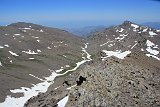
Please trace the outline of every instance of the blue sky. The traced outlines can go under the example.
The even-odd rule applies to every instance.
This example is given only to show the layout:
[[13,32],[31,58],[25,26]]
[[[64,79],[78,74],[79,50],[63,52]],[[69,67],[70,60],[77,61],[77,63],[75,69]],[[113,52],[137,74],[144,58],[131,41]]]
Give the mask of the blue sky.
[[148,22],[160,22],[160,2],[153,0],[0,0],[0,24],[2,25],[9,24],[15,22],[29,22],[41,24],[48,26],[57,27],[76,27],[92,25],[110,25],[114,24],[121,23],[125,20],[128,20],[139,23]]

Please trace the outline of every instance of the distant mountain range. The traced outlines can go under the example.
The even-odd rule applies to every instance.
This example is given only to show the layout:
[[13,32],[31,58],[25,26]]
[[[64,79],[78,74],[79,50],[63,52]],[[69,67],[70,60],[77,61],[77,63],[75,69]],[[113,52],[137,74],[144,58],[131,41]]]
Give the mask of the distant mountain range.
[[[89,26],[77,28],[63,28],[66,30],[74,34],[75,35],[85,37],[91,34],[96,32],[101,31],[109,27],[111,27],[111,25],[109,26],[102,25],[99,25],[95,26]],[[146,22],[144,23],[139,24],[145,26],[146,26],[157,29],[160,29],[160,22]]]
[[147,22],[140,24],[146,26],[151,27],[156,29],[160,29],[160,22]]
[[105,30],[103,29],[107,28],[107,26],[101,25],[97,26],[89,26],[78,28],[66,28],[64,29],[78,36],[81,36],[86,37],[88,34],[93,33],[95,32]]

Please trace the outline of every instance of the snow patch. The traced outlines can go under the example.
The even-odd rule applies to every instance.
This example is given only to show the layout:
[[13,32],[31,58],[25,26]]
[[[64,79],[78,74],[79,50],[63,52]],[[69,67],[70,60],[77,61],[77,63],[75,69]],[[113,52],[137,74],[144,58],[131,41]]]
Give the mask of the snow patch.
[[2,62],[0,60],[0,66],[2,66]]
[[49,49],[53,49],[51,47],[47,47]]
[[19,36],[21,34],[14,34],[15,36]]
[[9,47],[9,45],[7,44],[3,45],[6,47]]
[[146,44],[149,48],[150,47],[156,45],[154,43],[148,40],[147,39]]
[[118,32],[123,32],[124,30],[122,27],[121,30]]
[[68,65],[64,66],[67,67],[71,67]]
[[32,36],[32,38],[38,38],[40,37]]
[[68,56],[64,55],[62,56],[66,58]]
[[27,54],[34,54],[32,55],[37,54],[39,54],[35,52],[28,49],[28,51],[21,51]]
[[100,45],[101,46],[108,45],[106,44],[110,43],[114,41],[109,41],[105,43]]
[[10,63],[13,63],[12,59],[11,61],[10,59]]
[[32,86],[31,88],[22,87],[19,89],[9,90],[13,93],[23,93],[24,95],[25,96],[18,98],[16,98],[9,96],[8,95],[3,103],[0,103],[0,107],[10,107],[8,106],[17,107],[23,107],[26,101],[30,99],[31,97],[39,95],[37,94],[41,92],[43,93],[47,91],[49,86],[53,83],[51,82],[47,82],[49,81],[53,81],[57,75],[55,72],[52,72],[51,76],[47,77],[45,77],[45,81],[42,82]]
[[18,28],[21,29],[28,30],[32,28]]
[[40,32],[44,32],[41,28]]
[[62,69],[56,70],[56,73],[63,71],[65,69],[60,68]]
[[139,26],[135,24],[132,24],[130,25],[136,29],[140,27]]
[[40,42],[40,40],[37,40],[37,42]]
[[160,58],[159,58],[156,56],[150,54],[146,54],[146,56],[156,58],[154,59],[160,60]]
[[61,87],[59,86],[54,89],[56,90]]
[[150,38],[151,37],[152,37],[156,35],[159,35],[153,32],[154,31],[149,31]]
[[73,86],[66,88],[69,90],[77,85],[73,85]]
[[140,27],[139,26],[135,24],[131,24],[132,27],[134,27],[133,30],[134,31],[136,32],[136,29]]
[[127,35],[128,37],[128,34],[120,34],[120,36],[116,38],[115,39],[119,41],[123,40]]
[[159,51],[151,49],[149,46],[146,50],[150,53],[154,55],[158,55],[159,53]]
[[28,58],[32,60],[36,58]]
[[0,46],[1,49],[5,47],[1,46]]
[[11,51],[9,51],[10,54],[14,56],[20,56],[15,53]]
[[139,43],[135,43],[131,48],[132,49]]
[[[86,43],[84,48],[80,47],[82,48],[82,52],[83,52],[87,55],[87,59],[91,60],[92,60],[91,57],[91,55],[86,51],[87,47],[87,44],[90,44],[88,43]],[[88,61],[89,60],[87,60],[87,61]]]
[[28,32],[26,30],[22,30],[24,32]]
[[154,55],[158,55],[159,53],[159,51],[152,49],[153,45],[155,48],[156,45],[150,41],[148,39],[146,43],[147,47],[146,49],[150,54]]
[[131,51],[123,51],[125,52],[118,51],[114,52],[116,51],[112,51],[102,50],[102,52],[104,52],[107,56],[105,58],[109,57],[114,56],[120,59],[124,59],[127,55],[131,53]]
[[109,44],[108,47],[112,47],[113,45],[114,44]]
[[37,52],[43,52],[41,50],[37,49]]
[[58,105],[58,107],[65,107],[66,104],[68,100],[69,96],[67,96],[65,97],[57,103]]
[[62,44],[64,41],[59,42]]

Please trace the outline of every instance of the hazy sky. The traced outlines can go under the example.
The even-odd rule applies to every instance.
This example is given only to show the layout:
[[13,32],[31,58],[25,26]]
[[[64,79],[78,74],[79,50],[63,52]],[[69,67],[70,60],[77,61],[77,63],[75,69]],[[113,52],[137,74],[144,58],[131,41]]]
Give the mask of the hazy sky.
[[8,24],[15,22],[29,22],[41,24],[50,26],[59,27],[68,27],[66,26],[75,27],[81,26],[96,25],[105,25],[116,24],[121,22],[125,20],[128,20],[140,23],[147,22],[160,22],[160,4],[159,0],[0,0],[0,23],[1,25]]

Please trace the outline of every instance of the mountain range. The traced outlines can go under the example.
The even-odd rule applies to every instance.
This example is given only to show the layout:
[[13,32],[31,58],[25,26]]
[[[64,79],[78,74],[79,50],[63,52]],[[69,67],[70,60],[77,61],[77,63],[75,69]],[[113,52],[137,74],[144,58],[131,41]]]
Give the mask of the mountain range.
[[156,29],[160,29],[160,22],[144,22],[146,23],[142,23],[142,25],[151,27]]
[[[0,107],[23,107],[91,107],[136,107],[134,106],[143,107],[156,107],[160,106],[160,80],[159,82],[160,74],[160,30],[151,27],[139,25],[130,21],[126,21],[119,25],[107,28],[103,26],[97,27],[90,27],[81,30],[86,33],[80,35],[89,35],[85,38],[79,37],[72,34],[65,30],[55,28],[51,28],[30,23],[18,22],[20,23],[14,23],[7,26],[0,26],[0,84],[1,88],[0,93]],[[86,32],[85,29],[94,29],[91,34],[88,30]]]
[[104,30],[106,27],[107,26],[101,25],[97,26],[89,26],[78,28],[63,28],[66,30],[78,36],[85,37],[92,33],[93,33]]
[[[74,34],[75,35],[83,37],[86,37],[93,33],[105,30],[107,28],[114,26],[114,25],[107,26],[103,25],[98,25],[100,26],[96,25],[98,26],[88,26],[82,27],[78,28],[80,27],[74,28],[62,28]],[[160,29],[160,22],[147,22],[143,23],[139,23],[141,24],[139,25],[146,26],[156,29]]]

